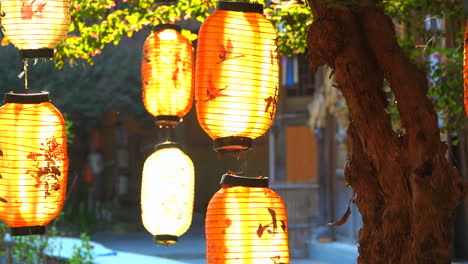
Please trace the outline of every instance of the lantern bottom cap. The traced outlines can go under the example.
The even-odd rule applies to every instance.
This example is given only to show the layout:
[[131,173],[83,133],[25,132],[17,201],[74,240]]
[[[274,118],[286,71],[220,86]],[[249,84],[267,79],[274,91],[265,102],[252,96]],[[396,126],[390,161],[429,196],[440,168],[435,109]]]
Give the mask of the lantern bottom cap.
[[46,48],[42,48],[44,49],[27,49],[19,50],[19,54],[21,59],[34,58],[53,58],[54,54],[54,49]]
[[228,136],[230,137],[221,137],[214,140],[214,149],[219,152],[233,152],[246,151],[251,149],[252,147],[252,139],[248,137],[232,136]]
[[154,241],[157,243],[168,246],[176,244],[178,240],[178,236],[164,234],[162,235],[155,235],[154,237]]
[[16,236],[35,235],[44,235],[46,232],[46,226],[26,226],[22,227],[12,227],[10,228],[10,232],[11,236]]
[[162,128],[163,127],[169,128],[173,128],[177,126],[181,121],[182,123],[182,118],[178,117],[180,116],[164,115],[159,115],[161,116],[156,116],[155,121],[158,126],[158,127]]

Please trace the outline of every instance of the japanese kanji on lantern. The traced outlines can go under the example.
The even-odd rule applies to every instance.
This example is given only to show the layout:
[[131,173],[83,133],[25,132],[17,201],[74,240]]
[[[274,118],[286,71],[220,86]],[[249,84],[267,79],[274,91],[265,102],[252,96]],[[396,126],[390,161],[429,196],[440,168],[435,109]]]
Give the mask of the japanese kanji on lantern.
[[180,26],[165,24],[156,27],[151,35],[146,40],[144,44],[142,59],[142,76],[143,90],[142,94],[144,105],[148,112],[156,117],[156,123],[162,127],[173,127],[177,125],[192,107],[193,99],[193,80],[192,76],[193,64],[193,48],[191,42],[180,33]]
[[65,39],[69,30],[71,21],[70,10],[71,0],[4,0],[0,2],[0,16],[2,29],[4,34],[10,42],[14,44],[20,51],[20,57],[25,58],[49,58],[53,57],[54,49],[61,41]]
[[250,149],[252,144],[252,140],[264,134],[270,127],[275,115],[278,98],[278,52],[276,31],[271,22],[263,16],[263,5],[254,3],[234,2],[219,1],[215,12],[207,18],[200,28],[197,51],[195,82],[198,120],[201,126],[214,141],[214,146],[217,151],[240,151]]
[[187,231],[190,226],[192,220],[192,216],[194,195],[194,165],[190,158],[182,151],[177,143],[171,142],[165,142],[156,146],[156,151],[148,157],[144,164],[142,180],[141,199],[142,220],[145,227],[154,237],[155,242],[165,245],[171,245],[176,243],[179,237]]
[[207,264],[225,264],[246,263],[265,264],[280,263],[289,264],[289,254],[287,220],[286,209],[284,203],[278,194],[268,188],[268,178],[251,178],[227,174],[222,177],[221,183],[222,187],[211,199],[208,206],[205,223],[207,259]]
[[65,125],[63,117],[57,109],[50,103],[49,94],[45,92],[32,94],[21,94],[7,93],[5,97],[5,103],[0,109],[0,218],[11,227],[11,235],[23,235],[44,234],[46,225],[60,213],[65,198],[68,166]]

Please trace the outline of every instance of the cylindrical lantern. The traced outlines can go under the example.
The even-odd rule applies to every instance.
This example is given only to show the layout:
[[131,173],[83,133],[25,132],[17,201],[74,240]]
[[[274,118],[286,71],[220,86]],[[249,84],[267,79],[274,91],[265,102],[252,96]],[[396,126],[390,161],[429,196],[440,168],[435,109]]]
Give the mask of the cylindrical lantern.
[[277,193],[268,188],[268,178],[251,178],[232,175],[224,175],[221,181],[222,187],[212,198],[208,206],[205,226],[208,264],[235,264],[239,263],[272,264],[289,264],[289,255],[287,221],[286,209],[284,203]]
[[36,94],[21,94],[7,93],[5,97],[5,103],[0,109],[0,218],[11,227],[11,235],[20,235],[44,234],[46,225],[60,213],[65,198],[68,166],[66,139],[66,132],[63,118],[59,111],[50,103],[49,94],[45,92]]
[[200,28],[197,53],[195,81],[198,119],[201,126],[214,140],[214,146],[217,151],[238,151],[251,149],[252,140],[262,135],[269,129],[274,117],[278,100],[278,52],[276,31],[272,24],[262,15],[264,7],[260,4],[239,2],[226,2],[222,1],[218,3],[216,11],[206,19]]
[[180,26],[165,24],[156,27],[154,32],[145,41],[143,50],[142,67],[142,76],[143,90],[142,94],[144,105],[148,112],[156,117],[156,121],[159,126],[170,127],[174,127],[180,122],[182,117],[187,114],[192,105],[193,99],[193,80],[192,76],[193,64],[193,48],[189,40],[180,34]]
[[466,116],[468,116],[468,21],[467,21],[465,30],[464,39],[464,60],[463,68],[464,86],[464,104],[465,108]]
[[42,57],[47,58],[53,57],[55,47],[66,37],[70,27],[71,19],[69,9],[71,4],[70,0],[9,0],[5,1],[0,1],[1,26],[3,26],[3,31],[8,40],[14,44],[20,51],[21,58],[38,58]]
[[165,245],[170,245],[174,244],[178,241],[178,237],[185,233],[191,225],[194,195],[194,166],[191,160],[185,153],[181,151],[177,144],[172,142],[166,142],[156,146],[156,152],[149,156],[145,162],[143,170],[141,196],[142,221],[145,227],[154,237],[155,242]]

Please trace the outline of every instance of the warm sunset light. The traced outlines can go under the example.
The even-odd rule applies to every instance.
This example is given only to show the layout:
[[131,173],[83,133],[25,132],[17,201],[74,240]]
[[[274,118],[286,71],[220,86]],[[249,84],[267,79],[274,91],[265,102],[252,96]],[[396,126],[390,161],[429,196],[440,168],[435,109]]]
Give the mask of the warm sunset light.
[[0,218],[10,226],[12,235],[28,235],[45,233],[45,226],[58,215],[61,210],[65,198],[68,167],[68,162],[66,142],[66,134],[64,120],[60,112],[50,103],[49,94],[45,92],[37,94],[20,94],[8,93],[5,97],[5,104],[0,109]]
[[171,245],[176,243],[179,237],[187,231],[191,224],[194,198],[194,166],[192,161],[185,153],[181,151],[176,143],[168,142],[157,145],[155,152],[147,158],[144,165],[142,181],[141,198],[142,219],[145,227],[154,237],[155,242],[166,245]]
[[289,264],[289,254],[287,220],[286,209],[284,203],[277,193],[268,188],[268,178],[251,178],[232,175],[224,175],[221,182],[222,187],[213,197],[209,203],[206,218],[207,264],[223,264],[246,263],[265,264],[280,263]]
[[192,105],[193,99],[193,80],[192,76],[193,64],[193,48],[190,41],[179,33],[180,27],[173,25],[159,25],[155,30],[145,41],[142,58],[142,75],[143,91],[142,95],[144,104],[147,111],[156,117],[156,121],[159,126],[167,126],[172,127],[178,124],[183,116],[187,114]]
[[35,1],[25,0],[9,0],[7,1],[0,1],[1,7],[1,24],[4,29],[4,33],[8,40],[16,46],[20,51],[20,56],[24,58],[49,57],[53,57],[55,47],[66,37],[69,30],[71,20],[69,11],[70,5],[70,0],[39,0]]
[[263,15],[263,6],[259,4],[236,2],[222,2],[218,2],[217,10],[202,24],[199,34],[197,53],[195,81],[198,119],[201,126],[215,141],[215,148],[219,151],[236,151],[250,149],[252,140],[262,135],[269,129],[274,117],[278,100],[278,53],[275,28]]

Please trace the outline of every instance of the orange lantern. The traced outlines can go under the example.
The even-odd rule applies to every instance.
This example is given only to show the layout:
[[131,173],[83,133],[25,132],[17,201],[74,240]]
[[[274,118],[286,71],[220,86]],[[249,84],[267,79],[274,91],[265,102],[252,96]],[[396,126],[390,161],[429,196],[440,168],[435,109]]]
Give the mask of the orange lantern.
[[182,117],[187,114],[192,105],[193,99],[193,80],[192,76],[193,62],[193,48],[190,41],[180,34],[180,27],[168,24],[156,26],[154,33],[147,38],[144,44],[142,63],[143,102],[147,111],[156,117],[156,122],[159,126],[170,127],[174,127],[180,122]]
[[69,9],[71,4],[71,0],[9,0],[0,2],[1,27],[3,25],[3,31],[8,40],[14,44],[20,51],[21,58],[37,58],[41,57],[48,58],[53,57],[54,49],[61,41],[65,39],[69,30],[71,19]]
[[7,93],[5,97],[5,103],[0,109],[0,218],[11,227],[11,235],[23,235],[44,234],[46,225],[60,213],[65,197],[68,165],[64,119],[60,113],[51,103],[47,92],[33,94],[21,94]]
[[268,188],[268,178],[251,178],[232,175],[223,175],[221,182],[222,187],[212,198],[208,206],[205,226],[207,249],[207,264],[216,264],[252,263],[259,264],[289,264],[289,255],[287,221],[286,209],[284,203],[278,194]]
[[465,108],[466,116],[468,116],[468,21],[467,21],[465,30],[464,39],[464,62],[463,67],[464,85],[464,104]]
[[252,140],[264,134],[270,127],[274,117],[278,100],[278,52],[276,31],[272,24],[263,15],[263,5],[254,3],[234,2],[219,1],[215,12],[207,18],[200,28],[197,53],[195,81],[198,119],[201,126],[214,141],[216,151],[238,151],[250,149],[252,144]]
[[145,227],[154,237],[155,242],[165,245],[170,245],[174,244],[178,241],[178,237],[185,233],[191,225],[192,217],[194,194],[194,166],[191,160],[179,147],[177,143],[169,142],[165,142],[156,146],[156,152],[149,156],[145,162],[143,170],[141,196],[142,220]]

